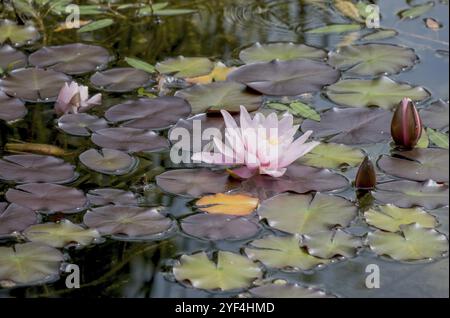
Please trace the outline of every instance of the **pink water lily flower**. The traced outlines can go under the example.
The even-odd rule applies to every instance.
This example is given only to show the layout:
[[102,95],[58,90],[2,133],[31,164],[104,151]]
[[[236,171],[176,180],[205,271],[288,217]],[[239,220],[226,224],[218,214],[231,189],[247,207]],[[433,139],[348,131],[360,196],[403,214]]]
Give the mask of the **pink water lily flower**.
[[88,87],[80,85],[75,82],[71,82],[69,86],[66,82],[63,87],[60,91],[57,100],[55,104],[55,110],[58,115],[69,113],[77,113],[86,111],[96,105],[101,105],[102,101],[102,94],[97,94],[89,99]]
[[215,147],[218,151],[214,153],[206,152],[195,153],[192,158],[194,161],[202,161],[206,163],[222,165],[233,165],[240,164],[244,166],[231,171],[235,174],[242,178],[248,178],[257,173],[269,175],[273,177],[280,177],[285,174],[288,166],[299,158],[303,156],[319,144],[319,142],[306,142],[313,131],[306,131],[302,136],[295,140],[294,137],[298,130],[300,125],[293,125],[293,116],[285,113],[280,121],[274,112],[266,117],[262,113],[257,113],[252,119],[245,107],[241,106],[240,121],[239,126],[227,111],[221,111],[226,125],[225,134],[225,143],[218,138],[214,136],[214,143]]

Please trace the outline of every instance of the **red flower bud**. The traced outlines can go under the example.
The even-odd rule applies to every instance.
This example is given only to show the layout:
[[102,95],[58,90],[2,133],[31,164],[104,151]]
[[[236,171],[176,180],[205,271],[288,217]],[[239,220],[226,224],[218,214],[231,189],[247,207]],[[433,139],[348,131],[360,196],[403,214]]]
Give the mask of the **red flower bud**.
[[360,165],[355,180],[355,187],[358,189],[362,189],[367,190],[375,188],[377,182],[376,178],[376,174],[374,166],[367,156],[366,156]]
[[410,149],[414,148],[419,140],[421,136],[422,132],[422,122],[420,118],[419,114],[413,102],[408,98],[403,98],[402,102],[398,105],[394,113],[393,118],[391,124],[391,133],[392,137],[397,145],[403,148]]

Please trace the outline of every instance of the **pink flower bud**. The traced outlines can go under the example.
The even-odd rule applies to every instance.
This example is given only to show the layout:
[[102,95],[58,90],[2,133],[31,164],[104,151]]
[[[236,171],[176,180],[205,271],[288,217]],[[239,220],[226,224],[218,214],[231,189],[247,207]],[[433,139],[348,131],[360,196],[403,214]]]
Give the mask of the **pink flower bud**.
[[391,134],[395,144],[403,148],[410,149],[415,147],[421,136],[422,130],[422,122],[420,118],[419,114],[414,104],[410,99],[405,97],[395,110],[391,124]]

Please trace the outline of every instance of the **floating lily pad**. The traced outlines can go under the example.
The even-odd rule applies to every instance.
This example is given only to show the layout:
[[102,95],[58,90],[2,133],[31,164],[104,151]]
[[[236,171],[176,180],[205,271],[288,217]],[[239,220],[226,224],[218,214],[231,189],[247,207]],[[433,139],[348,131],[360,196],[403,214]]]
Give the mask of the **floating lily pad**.
[[26,69],[21,69],[12,71],[4,78],[0,79],[0,89],[4,91],[8,95],[32,102],[50,102],[55,101],[63,85],[71,80],[67,75],[51,70],[45,70],[37,68],[28,68]]
[[449,182],[449,150],[433,148],[429,148],[427,149],[415,149],[410,151],[394,152],[394,156],[392,157],[384,155],[378,160],[378,165],[382,170],[391,175],[412,180],[419,181],[433,180],[437,182]]
[[296,283],[294,283],[278,280],[273,282],[269,283],[250,289],[249,292],[252,297],[259,298],[335,298],[335,296],[328,293],[322,290],[316,288],[303,286]]
[[401,230],[401,226],[416,223],[422,227],[427,228],[435,228],[438,224],[437,219],[432,215],[420,208],[408,208],[410,209],[396,207],[395,205],[389,204],[388,205],[380,206],[371,209],[365,212],[364,216],[368,224],[376,227],[382,230],[392,232],[396,232]]
[[263,44],[257,43],[252,46],[241,51],[239,57],[243,62],[247,64],[261,62],[269,62],[277,59],[281,61],[304,59],[324,60],[327,56],[327,54],[324,50],[302,44],[295,44],[290,42],[288,43],[277,43]]
[[199,197],[206,194],[223,193],[233,188],[232,184],[229,179],[229,175],[224,172],[215,172],[208,169],[179,169],[177,170],[172,170],[164,172],[156,177],[156,182],[159,187],[165,191],[172,194],[193,197]]
[[309,253],[314,256],[327,259],[337,256],[343,256],[347,258],[355,257],[358,248],[362,247],[363,244],[361,238],[353,236],[340,229],[335,229],[337,230],[319,232],[309,235],[304,236],[303,245],[306,246]]
[[13,203],[9,205],[5,202],[0,202],[0,237],[4,236],[8,236],[15,232],[20,232],[24,230],[29,226],[38,222],[36,213],[30,209]]
[[414,224],[401,226],[402,232],[400,233],[391,233],[378,230],[368,234],[368,243],[375,254],[388,256],[399,261],[406,261],[419,260],[442,257],[448,250],[448,240],[446,236],[433,229],[424,228],[416,224]]
[[109,121],[116,122],[121,122],[122,126],[141,129],[164,129],[174,124],[181,118],[186,118],[191,112],[191,107],[186,101],[180,98],[167,96],[152,99],[144,98],[136,100],[131,100],[124,103],[113,106],[106,111],[105,116]]
[[329,191],[343,189],[349,186],[348,180],[343,176],[332,172],[326,169],[320,169],[296,164],[292,164],[287,169],[287,171],[284,176],[277,178],[261,175],[257,175],[243,182],[242,185],[243,190],[248,192],[257,194],[262,199],[268,198],[280,193],[290,191],[298,193],[306,193],[312,191]]
[[366,35],[361,38],[362,40],[369,41],[377,41],[389,38],[395,37],[399,33],[395,30],[391,29],[379,29]]
[[3,45],[5,46],[0,46],[0,70],[2,70],[7,71],[24,67],[27,65],[27,58],[25,54],[20,51],[16,50],[10,46],[8,45]]
[[449,149],[449,137],[448,133],[444,133],[428,128],[426,129],[426,134],[431,142],[438,147],[445,149]]
[[207,58],[201,57],[185,57],[181,56],[176,58],[170,58],[162,62],[156,64],[155,68],[159,72],[163,74],[169,74],[178,77],[182,78],[195,77],[208,74],[212,71],[214,67],[214,63]]
[[4,93],[0,91],[0,120],[12,121],[23,118],[27,113],[27,109],[22,101],[16,98],[11,98]]
[[260,227],[257,222],[250,218],[216,214],[196,214],[186,218],[181,221],[181,229],[187,234],[199,238],[207,240],[240,240],[252,237],[258,233],[260,229]]
[[376,185],[378,186],[373,194],[374,198],[383,203],[391,203],[403,208],[409,208],[415,206],[421,206],[430,209],[434,209],[449,205],[449,189],[447,185],[442,184],[438,184],[433,181],[422,182],[406,181],[394,181]]
[[300,246],[300,239],[298,236],[278,237],[271,235],[261,239],[252,241],[249,247],[245,248],[245,252],[250,259],[261,262],[268,267],[283,270],[309,270],[321,265],[326,264],[330,261],[315,257],[309,254],[305,248]]
[[335,83],[339,78],[340,72],[323,63],[310,60],[276,61],[265,63],[256,63],[243,66],[230,73],[228,79],[243,83],[255,90],[267,95],[287,96],[291,96],[309,92],[315,92],[321,90],[323,86]]
[[31,24],[21,25],[17,25],[17,23],[13,21],[9,20],[0,20],[0,44],[2,44],[9,40],[10,43],[15,46],[20,46],[33,43],[39,39],[40,35],[36,27]]
[[433,1],[429,1],[429,2],[421,4],[416,5],[402,11],[398,13],[402,19],[413,19],[418,17],[427,12],[434,7],[434,3]]
[[6,198],[9,202],[18,204],[20,205],[42,213],[52,213],[56,212],[73,213],[79,212],[86,206],[87,202],[86,198],[83,192],[74,188],[47,183],[29,183],[27,184],[19,185],[14,188],[9,189],[6,193]]
[[174,266],[173,271],[175,278],[180,282],[189,282],[193,287],[203,289],[214,290],[218,289],[224,291],[248,287],[252,282],[262,276],[262,271],[254,262],[243,256],[229,252],[219,251],[217,254],[217,262],[210,260],[205,252],[201,252],[193,255],[182,255],[178,264]]
[[75,172],[75,167],[61,159],[55,157],[30,154],[18,155],[6,156],[0,159],[0,179],[22,183],[38,182],[61,183],[67,183],[74,180],[77,176]]
[[80,136],[90,136],[92,132],[102,129],[107,128],[108,124],[106,120],[102,118],[95,116],[83,113],[78,113],[76,114],[66,114],[59,118],[58,123],[58,127],[65,132],[71,135]]
[[234,82],[217,82],[203,85],[196,85],[192,87],[178,91],[175,95],[188,101],[192,108],[192,113],[195,114],[206,112],[217,112],[223,109],[232,112],[239,112],[240,105],[244,105],[248,111],[253,111],[258,109],[262,103],[262,98],[260,95],[249,92],[245,85]]
[[94,149],[90,149],[80,154],[79,158],[82,163],[87,167],[92,170],[101,173],[111,175],[123,175],[128,173],[134,169],[137,163],[137,159],[131,156],[124,152],[112,149],[104,149],[98,150]]
[[116,128],[108,128],[96,131],[91,138],[92,142],[100,147],[119,150],[132,153],[137,152],[145,152],[160,151],[169,148],[169,143],[167,139],[151,131],[126,127],[120,127]]
[[357,31],[361,29],[361,25],[359,24],[332,24],[312,29],[306,31],[307,34],[323,34],[342,33],[354,31]]
[[354,219],[357,213],[357,209],[355,205],[343,198],[335,196],[318,193],[314,195],[310,194],[299,194],[283,193],[262,202],[257,212],[262,219],[267,219],[269,225],[274,228],[290,233],[297,234],[311,234],[317,232],[329,230],[338,225],[345,227]]
[[40,243],[57,248],[61,248],[73,243],[83,246],[91,244],[94,240],[99,238],[100,236],[96,229],[86,229],[79,225],[73,223],[67,220],[64,220],[58,223],[48,223],[32,225],[25,230],[23,234],[29,240],[36,243]]
[[348,79],[342,80],[332,85],[327,87],[326,92],[327,97],[332,101],[340,105],[352,107],[361,107],[376,106],[387,109],[393,109],[405,96],[415,101],[420,101],[424,100],[430,96],[428,91],[421,87],[408,85],[409,84],[398,83],[387,77],[383,76],[378,78],[370,80],[352,79]]
[[328,142],[340,143],[350,145],[369,144],[385,142],[391,139],[390,130],[390,125],[392,117],[392,113],[382,109],[344,109],[334,108],[322,114],[321,122],[310,120],[304,120],[301,129],[304,131],[313,130],[313,137],[318,138],[327,138]]
[[84,223],[91,228],[95,228],[103,235],[114,235],[120,238],[129,239],[145,239],[166,232],[172,228],[173,224],[172,220],[162,215],[157,209],[153,208],[152,209],[133,206],[109,205],[89,210],[84,217]]
[[115,68],[100,72],[96,72],[90,79],[92,85],[101,90],[109,92],[127,92],[132,91],[141,87],[147,86],[150,80],[150,76],[147,72],[133,68]]
[[111,204],[118,205],[137,205],[138,203],[137,199],[134,193],[118,189],[108,188],[98,189],[91,190],[87,193],[87,197],[91,205],[102,206]]
[[442,100],[438,100],[430,105],[429,107],[425,108],[420,111],[420,115],[423,123],[425,127],[442,130],[448,131],[449,127],[449,103]]
[[17,244],[13,247],[0,247],[0,284],[5,283],[5,285],[17,284],[22,285],[28,285],[41,284],[55,280],[59,275],[59,270],[64,258],[62,253],[55,248],[45,245],[34,243],[26,243],[24,244]]
[[360,75],[365,76],[370,75],[370,76],[386,74],[396,74],[407,68],[411,67],[419,60],[413,49],[387,44],[365,44],[363,45],[351,45],[340,48],[335,52],[331,53],[328,62],[331,65],[336,67],[349,74]]
[[258,198],[243,194],[235,193],[225,194],[227,193],[220,193],[213,195],[205,196],[195,202],[196,206],[202,211],[213,214],[219,214],[234,215],[241,216],[251,214],[257,207],[259,202]]
[[298,162],[305,165],[313,166],[321,168],[339,168],[343,166],[349,166],[353,167],[357,166],[361,163],[365,156],[364,152],[362,150],[344,145],[331,143],[322,143],[317,146],[311,151],[299,159]]
[[112,57],[107,50],[100,46],[88,45],[80,43],[75,43],[59,46],[43,47],[29,56],[29,63],[37,67],[53,69],[57,71],[72,75],[79,75],[102,69],[104,69],[112,59]]

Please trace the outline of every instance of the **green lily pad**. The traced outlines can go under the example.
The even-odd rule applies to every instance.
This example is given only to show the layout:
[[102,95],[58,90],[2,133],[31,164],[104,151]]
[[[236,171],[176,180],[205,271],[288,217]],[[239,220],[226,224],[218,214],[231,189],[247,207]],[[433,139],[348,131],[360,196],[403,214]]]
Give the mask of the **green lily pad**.
[[379,29],[366,35],[361,38],[362,40],[369,41],[377,41],[393,37],[394,37],[399,34],[398,33],[396,30],[390,29]]
[[207,58],[201,57],[186,57],[180,56],[176,58],[171,58],[164,61],[156,64],[155,68],[159,73],[171,75],[182,78],[196,77],[208,74],[212,71],[214,67],[214,63]]
[[321,120],[320,114],[314,109],[310,106],[306,104],[299,101],[295,101],[287,105],[281,103],[275,102],[271,102],[266,104],[269,108],[281,111],[286,111],[290,113],[295,116],[299,116],[308,119],[319,121]]
[[305,33],[310,34],[324,34],[339,33],[343,33],[348,32],[357,31],[361,29],[361,25],[359,24],[331,24],[329,25],[312,29],[306,31]]
[[340,144],[328,143],[322,143],[317,146],[310,152],[299,159],[298,162],[305,165],[317,167],[322,168],[339,168],[345,166],[355,167],[359,165],[363,160],[365,156],[364,152],[362,150],[348,146]]
[[387,204],[389,205],[380,206],[371,209],[365,212],[364,216],[368,224],[376,227],[382,230],[392,232],[396,232],[401,230],[401,226],[416,223],[422,227],[427,228],[435,228],[438,224],[437,219],[432,215],[420,208],[399,208],[392,204]]
[[411,8],[403,10],[404,11],[399,12],[399,16],[403,19],[414,19],[424,14],[430,10],[434,7],[434,3],[433,1],[429,1],[429,2],[412,6]]
[[342,80],[331,86],[327,87],[326,92],[327,97],[332,101],[340,105],[351,107],[361,107],[376,106],[387,109],[393,109],[404,97],[408,97],[415,101],[420,101],[424,100],[430,96],[429,92],[421,87],[414,87],[410,85],[398,83],[387,77],[383,76],[378,78],[370,80],[350,79]]
[[24,244],[17,244],[13,247],[0,247],[0,285],[4,285],[9,286],[18,284],[21,285],[28,285],[41,284],[55,280],[59,275],[59,270],[64,258],[62,253],[56,249],[46,245],[35,243],[26,243]]
[[402,233],[395,233],[385,232],[378,230],[368,234],[368,243],[373,251],[379,255],[384,255],[399,261],[408,261],[429,259],[438,258],[444,255],[448,250],[448,240],[446,236],[433,229],[424,228],[415,223],[408,225],[401,226]]
[[343,256],[347,258],[355,257],[358,248],[360,248],[363,244],[361,238],[353,236],[340,229],[335,229],[337,230],[320,232],[304,236],[303,245],[306,246],[309,253],[314,256],[327,259],[337,256]]
[[435,145],[441,148],[448,149],[449,149],[449,135],[432,129],[427,127],[426,131],[428,135],[430,141]]
[[36,27],[31,24],[21,25],[17,25],[17,23],[13,21],[9,20],[0,20],[0,44],[4,43],[8,40],[14,46],[20,46],[33,43],[39,39],[40,35]]
[[114,175],[123,175],[128,173],[135,168],[137,163],[137,159],[131,156],[124,152],[116,150],[110,149],[104,149],[98,150],[94,149],[90,149],[80,154],[79,158],[82,164],[92,170],[103,174]]
[[86,229],[67,220],[64,220],[58,223],[48,223],[32,225],[24,231],[24,236],[29,240],[36,243],[40,243],[57,248],[61,248],[75,242],[77,245],[84,246],[91,244],[94,240],[99,238],[101,236],[96,229]]
[[413,49],[387,44],[365,44],[363,45],[352,45],[343,47],[336,51],[331,53],[329,59],[328,63],[346,72],[346,74],[368,76],[387,74],[396,74],[407,68],[411,67],[419,60]]
[[192,113],[197,114],[205,112],[217,112],[223,109],[232,112],[239,112],[240,108],[240,105],[244,105],[249,112],[256,110],[262,105],[262,96],[248,91],[246,86],[242,84],[234,82],[216,82],[210,84],[200,85],[196,85],[192,87],[178,91],[175,95],[188,101],[192,108]]
[[337,297],[322,290],[312,287],[303,286],[299,284],[282,280],[276,280],[276,281],[264,284],[264,285],[253,288],[249,290],[250,296],[256,298],[334,298]]
[[258,214],[261,218],[266,219],[271,227],[290,233],[307,234],[329,230],[337,225],[345,227],[356,217],[357,208],[352,203],[343,198],[335,196],[318,193],[314,195],[310,194],[298,194],[284,193],[276,196],[262,202],[258,210]]
[[305,248],[300,245],[301,244],[299,236],[279,237],[271,235],[251,242],[250,246],[245,249],[245,253],[253,260],[262,262],[265,266],[282,270],[309,270],[321,265],[330,263],[328,260],[318,258],[309,254]]
[[288,43],[276,43],[264,44],[256,43],[250,47],[245,49],[240,52],[239,57],[245,64],[260,62],[269,62],[276,59],[283,61],[301,59],[306,58],[304,59],[324,60],[327,56],[327,51],[302,44],[295,44],[290,42]]
[[229,252],[219,251],[217,254],[217,263],[209,259],[207,254],[203,252],[191,255],[185,255],[181,256],[180,261],[174,266],[173,271],[175,278],[180,282],[188,281],[193,287],[202,289],[213,290],[218,289],[224,291],[248,287],[252,282],[262,276],[262,272],[258,265],[247,258],[243,256]]

